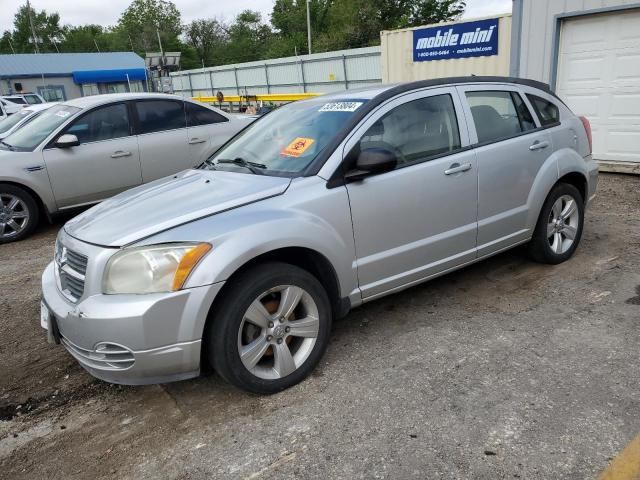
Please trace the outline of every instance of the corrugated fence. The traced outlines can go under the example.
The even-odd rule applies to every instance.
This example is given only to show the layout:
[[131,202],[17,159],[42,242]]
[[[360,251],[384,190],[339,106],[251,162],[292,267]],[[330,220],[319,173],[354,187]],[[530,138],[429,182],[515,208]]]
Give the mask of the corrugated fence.
[[172,84],[175,93],[186,97],[215,95],[219,90],[225,95],[272,93],[309,92],[322,93],[369,86],[381,83],[380,46],[338,51],[252,62],[176,72],[171,74]]

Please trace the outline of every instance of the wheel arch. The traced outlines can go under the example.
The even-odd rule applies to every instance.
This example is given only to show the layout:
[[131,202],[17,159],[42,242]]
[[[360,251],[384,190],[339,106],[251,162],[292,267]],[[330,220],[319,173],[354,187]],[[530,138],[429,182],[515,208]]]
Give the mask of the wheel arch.
[[19,188],[25,191],[32,196],[38,207],[40,213],[47,218],[48,221],[51,221],[52,217],[50,212],[47,206],[44,202],[41,196],[33,189],[25,184],[9,180],[4,180],[0,179],[0,185],[10,185],[14,187]]
[[[331,304],[333,318],[337,319],[345,316],[351,308],[349,300],[340,296],[340,282],[337,272],[327,257],[317,251],[307,247],[290,246],[278,248],[260,254],[248,260],[236,269],[225,282],[225,284],[216,295],[209,309],[208,315],[202,330],[202,339],[207,338],[207,331],[212,325],[212,314],[223,300],[233,280],[245,272],[261,264],[271,262],[281,262],[296,266],[308,272],[318,279],[325,289]],[[203,341],[201,351],[201,369],[209,369],[207,358],[209,346]]]

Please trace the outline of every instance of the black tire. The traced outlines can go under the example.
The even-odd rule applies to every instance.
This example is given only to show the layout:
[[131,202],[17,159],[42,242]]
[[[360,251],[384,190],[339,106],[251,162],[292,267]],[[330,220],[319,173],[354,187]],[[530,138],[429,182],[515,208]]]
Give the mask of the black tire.
[[[531,258],[539,263],[552,264],[558,264],[568,260],[572,256],[579,245],[583,229],[584,219],[584,200],[578,189],[572,185],[564,183],[558,183],[551,191],[547,197],[540,213],[534,232],[532,239],[528,245],[528,253]],[[553,251],[551,244],[547,235],[547,227],[552,214],[552,208],[556,201],[563,196],[570,196],[575,200],[579,217],[575,237],[573,243],[568,250],[562,253],[557,253]]]
[[[0,184],[0,195],[11,195],[20,199],[28,212],[29,217],[24,226],[17,234],[13,235],[0,234],[0,244],[5,244],[21,240],[30,235],[39,223],[39,209],[35,199],[25,190],[16,186],[8,184]],[[7,226],[5,232],[10,232],[11,228]]]
[[[318,279],[305,270],[289,264],[276,262],[270,262],[259,265],[241,273],[229,282],[222,293],[223,297],[220,303],[216,303],[210,315],[204,338],[208,360],[215,371],[228,382],[243,390],[260,394],[272,394],[293,386],[307,377],[315,367],[323,355],[329,340],[332,321],[332,314],[328,296]],[[251,303],[267,291],[281,285],[291,285],[302,288],[308,293],[318,309],[319,325],[315,344],[306,360],[292,373],[278,379],[265,379],[255,375],[244,365],[240,357],[238,342],[238,337],[244,316]]]

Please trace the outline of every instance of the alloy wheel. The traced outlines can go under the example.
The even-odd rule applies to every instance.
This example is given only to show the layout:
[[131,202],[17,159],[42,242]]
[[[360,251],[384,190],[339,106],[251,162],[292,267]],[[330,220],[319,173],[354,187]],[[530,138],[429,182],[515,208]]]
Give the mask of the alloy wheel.
[[25,202],[17,196],[9,193],[0,193],[0,238],[7,239],[17,236],[28,226],[30,215],[28,208]]
[[574,243],[577,234],[580,218],[580,213],[575,199],[569,195],[561,195],[554,203],[550,213],[547,228],[547,237],[551,250],[556,254],[561,255],[568,251]]
[[318,307],[309,293],[302,288],[292,285],[280,285],[261,294],[250,305],[244,315],[238,333],[238,353],[243,364],[253,375],[266,380],[275,380],[288,376],[304,364],[312,352],[318,337],[320,324]]

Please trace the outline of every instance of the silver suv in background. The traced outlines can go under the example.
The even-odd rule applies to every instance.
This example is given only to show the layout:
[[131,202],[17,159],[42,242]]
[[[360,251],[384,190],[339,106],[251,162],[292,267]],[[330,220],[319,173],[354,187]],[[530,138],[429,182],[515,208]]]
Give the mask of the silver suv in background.
[[160,94],[112,94],[79,98],[52,106],[22,128],[0,140],[0,243],[21,240],[33,230],[42,214],[48,217],[64,210],[99,202],[129,188],[157,179],[200,164],[225,142],[253,120],[247,118],[233,117],[219,110],[175,96]]
[[524,243],[533,259],[554,265],[572,257],[581,238],[585,209],[596,193],[597,167],[592,158],[589,122],[574,115],[543,83],[498,77],[472,77],[429,81],[346,92],[289,104],[257,120],[197,169],[185,171],[119,195],[87,211],[66,224],[57,238],[55,257],[44,273],[41,323],[52,342],[60,342],[91,374],[106,381],[133,384],[178,380],[197,376],[206,362],[232,384],[252,392],[273,393],[302,381],[318,363],[329,341],[332,320],[346,314],[350,308],[425,281]]

